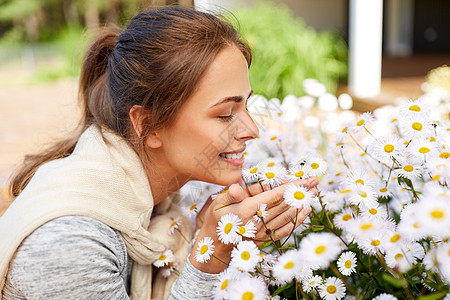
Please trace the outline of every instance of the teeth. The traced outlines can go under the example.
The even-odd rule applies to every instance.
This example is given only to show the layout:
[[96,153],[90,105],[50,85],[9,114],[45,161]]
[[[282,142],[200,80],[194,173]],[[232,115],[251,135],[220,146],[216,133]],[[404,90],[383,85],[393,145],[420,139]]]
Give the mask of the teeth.
[[230,154],[220,153],[219,156],[224,158],[231,159],[238,159],[242,158],[243,154],[243,152],[239,152],[241,153],[234,153]]

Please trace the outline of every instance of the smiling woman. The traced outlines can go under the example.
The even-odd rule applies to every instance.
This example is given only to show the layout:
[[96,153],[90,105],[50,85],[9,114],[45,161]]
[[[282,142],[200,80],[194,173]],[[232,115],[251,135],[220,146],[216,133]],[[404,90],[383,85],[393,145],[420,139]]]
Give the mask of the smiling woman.
[[[285,185],[263,192],[259,186],[242,187],[241,170],[246,142],[257,137],[258,131],[246,108],[246,102],[252,93],[247,72],[251,62],[251,53],[232,26],[215,16],[185,8],[170,7],[141,12],[133,18],[125,30],[105,29],[91,44],[84,59],[80,81],[80,93],[84,115],[76,133],[44,152],[28,157],[11,183],[11,192],[16,199],[0,220],[0,299],[50,298],[55,299],[162,299],[211,299],[213,286],[231,258],[232,246],[218,243],[217,223],[225,214],[236,213],[246,224],[264,204],[267,223],[277,231],[270,238],[279,239],[288,235],[294,227],[290,220],[296,219],[298,227],[310,211],[292,208],[282,200]],[[180,211],[176,192],[189,180],[199,180],[230,187],[228,191],[208,202],[200,212],[196,241],[208,241],[204,254],[214,247],[214,259],[200,264],[188,248],[193,235],[193,225]],[[266,229],[259,223],[252,230],[256,242],[267,239]],[[298,185],[306,185],[316,193],[317,178],[296,181]]]

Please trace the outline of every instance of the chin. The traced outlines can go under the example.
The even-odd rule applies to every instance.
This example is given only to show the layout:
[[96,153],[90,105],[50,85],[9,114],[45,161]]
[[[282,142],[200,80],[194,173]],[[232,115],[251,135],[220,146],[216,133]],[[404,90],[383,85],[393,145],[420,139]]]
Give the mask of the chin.
[[224,186],[229,186],[236,183],[240,185],[241,185],[242,181],[241,173],[240,169],[239,169],[235,171],[231,171],[223,172],[217,176],[211,181],[209,182],[211,183]]

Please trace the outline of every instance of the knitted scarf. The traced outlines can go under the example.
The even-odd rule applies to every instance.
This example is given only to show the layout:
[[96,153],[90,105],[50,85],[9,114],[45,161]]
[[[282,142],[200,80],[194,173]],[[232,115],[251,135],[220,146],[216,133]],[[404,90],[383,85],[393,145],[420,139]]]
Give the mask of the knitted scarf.
[[67,157],[49,162],[41,166],[21,194],[16,198],[0,220],[0,300],[8,271],[9,264],[22,241],[37,228],[50,220],[67,215],[80,215],[94,218],[119,231],[124,239],[128,253],[134,261],[131,280],[131,296],[133,300],[144,299],[164,299],[168,297],[170,287],[176,278],[175,274],[165,278],[156,273],[156,278],[152,278],[152,263],[158,259],[166,249],[172,249],[181,267],[188,254],[188,243],[180,238],[180,233],[169,234],[169,228],[175,218],[182,217],[181,226],[178,228],[185,237],[190,237],[193,231],[190,221],[179,212],[173,196],[165,200],[156,207],[159,215],[152,217],[153,209],[153,199],[148,179],[138,156],[123,138],[105,130],[101,130],[98,126],[92,124],[81,136],[72,154]]

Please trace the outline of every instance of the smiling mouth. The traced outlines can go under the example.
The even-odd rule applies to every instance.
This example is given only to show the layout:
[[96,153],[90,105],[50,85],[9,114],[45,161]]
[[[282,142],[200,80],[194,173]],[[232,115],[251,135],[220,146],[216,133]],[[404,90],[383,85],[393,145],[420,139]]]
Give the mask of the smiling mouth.
[[239,159],[243,157],[243,150],[242,152],[234,153],[220,153],[219,156],[223,158],[232,159]]

